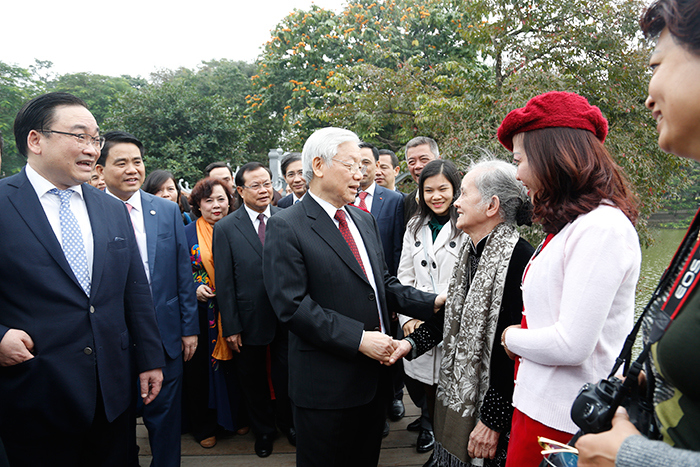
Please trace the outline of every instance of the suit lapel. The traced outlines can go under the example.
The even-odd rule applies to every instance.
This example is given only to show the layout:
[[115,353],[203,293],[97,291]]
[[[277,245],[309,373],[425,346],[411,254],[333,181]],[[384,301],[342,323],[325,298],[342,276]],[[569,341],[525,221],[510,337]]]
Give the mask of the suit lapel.
[[312,197],[308,196],[301,201],[307,211],[307,216],[311,218],[311,227],[338,255],[355,273],[366,281],[368,281],[366,276],[335,223]]
[[150,277],[153,277],[153,268],[156,260],[158,231],[158,213],[153,204],[151,196],[146,196],[146,192],[140,191],[145,230],[147,239],[147,251]]
[[107,227],[103,219],[105,208],[103,201],[103,196],[110,196],[89,188],[83,183],[83,193],[93,234],[93,243],[94,247],[93,254],[93,265],[91,289],[91,296],[95,296],[95,294],[99,289],[101,275],[105,262],[105,256],[107,249],[107,245],[110,240],[108,236]]
[[380,214],[384,203],[384,199],[382,189],[383,188],[376,184],[372,203],[371,214],[376,218],[374,219],[379,219]]
[[260,257],[262,257],[262,244],[245,208],[242,206],[232,214],[236,220],[234,224],[236,228],[240,231],[243,236],[250,244]]
[[24,221],[35,236],[38,241],[50,254],[65,272],[79,285],[79,284],[66,259],[59,242],[44,212],[43,207],[37,196],[36,192],[26,176],[24,168],[18,178],[17,191],[8,197],[9,201],[13,204],[18,214]]
[[348,210],[362,237],[371,265],[374,277],[376,282],[382,278],[383,278],[383,273],[380,268],[381,265],[375,264],[378,262],[371,260],[377,257],[378,252],[375,250],[376,244],[374,231],[371,224],[369,224],[356,212],[352,210]]

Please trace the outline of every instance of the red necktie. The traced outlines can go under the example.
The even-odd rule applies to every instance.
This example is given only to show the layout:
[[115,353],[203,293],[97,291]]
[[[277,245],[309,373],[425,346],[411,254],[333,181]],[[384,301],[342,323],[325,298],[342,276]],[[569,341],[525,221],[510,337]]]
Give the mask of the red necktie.
[[261,242],[264,246],[265,238],[265,231],[266,227],[265,222],[265,217],[264,213],[259,213],[258,218],[260,222],[258,228],[258,235]]
[[353,237],[349,229],[345,216],[345,212],[338,209],[334,217],[339,223],[339,228],[340,232],[350,248],[353,254],[366,276],[367,276],[363,263],[360,256],[359,251]]
[[358,207],[363,210],[367,212],[369,212],[365,200],[368,195],[367,191],[363,191],[358,194],[360,201]]

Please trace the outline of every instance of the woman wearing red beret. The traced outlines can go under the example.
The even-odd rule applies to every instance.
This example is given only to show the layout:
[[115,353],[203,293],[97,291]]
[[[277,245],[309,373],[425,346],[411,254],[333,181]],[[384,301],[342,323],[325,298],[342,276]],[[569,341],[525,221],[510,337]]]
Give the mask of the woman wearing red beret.
[[577,94],[562,92],[550,92],[531,99],[525,107],[511,111],[498,129],[499,141],[511,151],[518,169],[517,176],[528,189],[534,206],[533,219],[542,225],[547,236],[534,255],[525,271],[522,286],[524,307],[522,325],[508,327],[502,334],[501,341],[509,355],[516,360],[513,420],[506,467],[538,466],[542,459],[536,437],[542,436],[566,443],[578,429],[570,417],[571,406],[579,390],[585,383],[597,381],[607,376],[632,325],[635,289],[640,270],[641,252],[634,224],[638,213],[633,196],[621,171],[603,145],[608,126],[599,109]]

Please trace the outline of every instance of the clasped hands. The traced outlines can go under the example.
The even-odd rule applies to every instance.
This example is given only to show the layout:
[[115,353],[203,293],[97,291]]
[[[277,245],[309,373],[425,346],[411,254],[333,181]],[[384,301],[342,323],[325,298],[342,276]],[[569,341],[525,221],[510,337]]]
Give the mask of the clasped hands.
[[394,339],[390,336],[379,331],[365,331],[359,349],[360,352],[384,365],[391,365],[411,351],[411,346],[407,341]]

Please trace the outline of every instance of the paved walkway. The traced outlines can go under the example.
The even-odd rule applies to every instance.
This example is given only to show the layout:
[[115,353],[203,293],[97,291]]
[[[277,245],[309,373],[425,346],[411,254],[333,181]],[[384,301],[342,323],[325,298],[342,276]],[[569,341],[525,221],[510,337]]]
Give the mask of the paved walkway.
[[[229,438],[219,439],[215,448],[207,449],[201,448],[191,435],[182,435],[182,467],[291,467],[295,466],[295,448],[289,444],[286,438],[281,435],[275,440],[274,449],[272,455],[266,458],[260,458],[255,455],[254,448],[254,438],[251,432],[243,436],[233,436]],[[406,416],[398,422],[390,422],[391,430],[389,435],[383,440],[379,463],[380,467],[398,466],[413,467],[420,467],[429,459],[429,453],[423,454],[418,454],[415,449],[417,433],[406,431],[406,425],[417,418],[419,411],[406,394],[404,401],[406,408]],[[143,425],[139,424],[137,433],[140,450],[140,463],[142,467],[150,465],[151,458],[146,429]]]

